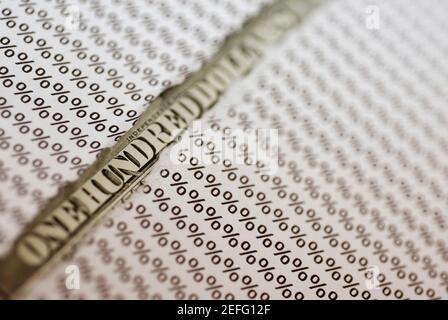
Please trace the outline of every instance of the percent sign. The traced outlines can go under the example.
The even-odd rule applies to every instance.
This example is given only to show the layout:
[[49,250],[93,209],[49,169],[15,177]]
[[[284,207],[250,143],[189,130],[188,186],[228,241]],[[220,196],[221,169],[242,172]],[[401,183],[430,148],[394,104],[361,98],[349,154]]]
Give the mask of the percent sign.
[[331,195],[327,193],[323,193],[322,196],[323,203],[322,206],[323,207],[327,209],[327,213],[331,215],[333,215],[337,212],[336,205],[336,201],[332,201],[332,199]]
[[140,92],[142,92],[142,89],[138,89],[136,84],[133,82],[128,82],[125,87],[127,91],[125,91],[125,94],[130,96],[133,101],[137,101],[141,99],[141,95]]
[[146,210],[146,207],[142,205],[137,205],[135,211],[137,212],[137,216],[134,217],[134,219],[140,222],[140,226],[145,229],[149,228],[151,226],[151,222],[149,218],[152,217],[152,214],[145,214]]
[[22,144],[15,144],[13,147],[13,152],[12,157],[17,158],[18,163],[22,165],[24,165],[28,164],[29,160],[28,155],[31,153],[23,150],[26,150]]
[[433,263],[431,257],[427,256],[424,256],[422,260],[424,265],[423,270],[427,271],[430,277],[433,278],[437,278],[438,274],[437,268],[437,264]]
[[100,31],[99,27],[95,26],[92,26],[90,29],[90,33],[89,38],[94,40],[95,44],[96,44],[99,46],[100,46],[104,45],[105,41],[105,33],[100,33]]
[[90,96],[93,96],[95,101],[99,103],[101,103],[105,101],[105,96],[102,94],[106,93],[106,91],[101,89],[100,85],[97,83],[93,83],[89,85],[89,90],[91,91],[87,94]]
[[98,74],[102,74],[104,71],[104,65],[107,63],[103,61],[100,61],[100,57],[98,55],[94,54],[89,57],[90,63],[87,65],[90,67],[94,67],[94,71]]
[[310,195],[313,199],[317,199],[319,196],[319,191],[318,193],[319,186],[316,185],[314,181],[315,180],[310,177],[309,177],[305,179],[305,183],[306,187],[305,186],[305,191],[309,191]]
[[86,59],[88,55],[87,54],[88,47],[83,47],[83,45],[81,41],[80,40],[76,40],[72,42],[72,46],[75,47],[69,51],[76,53],[77,58],[81,60],[82,60]]
[[71,63],[68,61],[64,61],[65,57],[61,54],[56,54],[53,58],[55,61],[55,63],[52,63],[53,66],[57,66],[60,73],[65,74],[69,71],[69,68],[66,66]]
[[105,108],[109,110],[113,110],[113,114],[116,116],[121,116],[124,112],[123,108],[121,107],[124,107],[124,104],[120,104],[117,98],[113,97],[108,98],[108,102],[109,106]]
[[80,148],[84,147],[87,145],[87,141],[84,139],[90,136],[86,134],[83,135],[82,133],[82,129],[78,127],[73,127],[70,132],[72,136],[72,137],[68,138],[72,141],[75,141],[77,146]]
[[291,202],[287,205],[290,207],[294,208],[294,212],[299,215],[301,215],[304,211],[304,206],[303,208],[304,201],[301,201],[299,195],[296,193],[292,193],[289,195],[289,199]]
[[159,258],[155,258],[152,262],[153,267],[155,267],[150,272],[156,274],[157,280],[161,282],[165,282],[168,278],[168,276],[166,272],[169,268],[163,266],[163,261]]
[[[10,44],[11,42],[11,40],[7,37],[4,37],[0,38],[0,50],[5,50],[3,54],[7,57],[13,57],[15,54],[15,52],[13,48],[15,48],[18,46]],[[9,78],[13,77],[15,76],[11,76]],[[6,67],[2,67],[2,68],[6,68],[7,69]]]
[[64,90],[64,85],[58,82],[59,83],[56,83],[52,86],[53,90],[54,91],[50,94],[53,96],[56,96],[58,101],[59,102],[63,104],[67,103],[69,100],[68,96],[66,95],[70,93],[70,91],[68,90]]
[[125,246],[129,246],[132,242],[132,238],[130,237],[133,233],[132,231],[128,230],[127,224],[123,222],[119,222],[117,225],[117,226],[118,233],[114,234],[121,239],[121,243]]
[[420,255],[420,249],[414,245],[416,244],[411,240],[407,240],[405,243],[406,250],[405,253],[411,256],[412,261],[417,262],[419,262],[421,258]]
[[[8,109],[12,109],[14,107],[11,105],[7,105],[6,106],[7,102],[6,98],[0,96],[0,117],[8,119],[11,115],[11,111]],[[4,131],[3,132],[4,134]]]
[[38,203],[37,204],[40,210],[45,204],[45,199],[41,190],[33,190],[31,194],[32,196],[32,201],[36,203]]
[[[2,81],[3,86],[7,88],[11,87],[12,86],[14,82],[11,79],[15,77],[16,76],[12,74],[8,74],[9,72],[8,68],[4,66],[0,67],[0,79],[4,79]],[[4,114],[3,111],[2,114]]]
[[204,274],[202,271],[206,270],[205,269],[204,267],[200,267],[199,265],[199,261],[195,258],[191,258],[188,262],[190,269],[187,270],[187,273],[192,274],[193,274],[193,279],[197,282],[201,282],[204,278]]
[[120,280],[124,281],[122,282],[126,282],[130,281],[131,275],[130,277],[130,272],[132,269],[131,267],[126,264],[126,260],[124,258],[120,257],[118,257],[115,261],[115,267],[116,265],[115,272],[119,274]]
[[49,167],[44,165],[43,161],[40,159],[36,159],[32,161],[32,164],[33,168],[31,171],[36,173],[38,178],[42,180],[46,179],[48,177],[48,173]]
[[157,58],[157,47],[154,46],[151,41],[147,40],[146,39],[143,43],[143,50],[146,54],[148,58],[153,59]]
[[133,291],[137,293],[137,297],[142,300],[145,300],[149,298],[149,291],[148,293],[149,285],[144,284],[144,278],[141,276],[135,276],[133,280],[134,288],[133,286]]
[[[109,138],[114,138],[115,141],[118,141],[122,135],[126,133],[126,131],[120,131],[120,128],[116,125],[112,125],[108,127],[108,131],[111,133],[106,136]],[[115,114],[115,111],[120,110],[122,111],[122,109],[118,109],[114,110],[114,112]],[[130,113],[131,112],[128,112],[128,117]],[[127,120],[125,121],[129,121],[131,120]],[[132,112],[131,115],[133,114]]]
[[27,134],[32,129],[28,126],[31,122],[32,121],[27,121],[25,120],[25,116],[23,113],[19,112],[14,116],[14,120],[16,120],[11,124],[15,127],[17,127],[19,128],[19,132],[23,134]]
[[11,139],[11,136],[6,136],[6,133],[4,129],[0,128],[0,149],[5,150],[9,149],[10,145],[9,141],[7,141]]
[[144,241],[142,240],[136,240],[134,244],[136,251],[133,252],[134,255],[138,257],[140,263],[144,265],[148,264],[150,260],[150,258],[148,254],[151,250],[146,248],[146,245]]
[[160,57],[162,67],[163,66],[165,66],[166,71],[168,71],[170,72],[175,70],[175,61],[171,58],[170,58],[169,54],[165,53],[162,53]]
[[81,176],[84,172],[89,166],[88,164],[82,163],[82,159],[79,157],[75,157],[71,159],[71,165],[70,170],[76,170],[78,176]]
[[170,234],[170,232],[162,232],[163,230],[164,229],[162,224],[161,223],[158,223],[154,224],[153,228],[156,233],[152,235],[152,237],[157,239],[158,244],[163,247],[167,245],[169,241],[168,240],[166,236]]
[[[51,53],[52,52],[48,51],[54,48],[51,46],[47,46],[47,41],[41,38],[36,41],[37,46],[38,47],[33,50],[40,53],[41,57],[47,59],[51,57]],[[48,21],[50,21],[54,19],[52,18],[41,18],[43,19],[39,19],[35,20],[38,22],[43,20],[44,24],[49,23]]]
[[[203,232],[197,232],[199,231],[199,227],[197,224],[193,223],[194,224],[190,224],[188,228],[189,232],[190,233],[186,236],[189,238],[193,239],[193,243],[194,243],[196,247],[200,247],[203,245],[204,241],[203,236],[206,234]],[[180,212],[180,207],[179,210]]]
[[66,163],[68,159],[69,158],[65,155],[70,151],[67,150],[63,150],[63,148],[62,144],[58,143],[54,143],[51,148],[53,152],[49,155],[55,157],[56,157],[57,162],[60,163]]
[[[75,82],[76,86],[81,89],[86,87],[87,86],[87,82],[84,80],[88,79],[88,76],[83,76],[81,70],[77,68],[74,68],[71,72],[71,76],[73,77],[68,80]],[[71,108],[70,110],[72,110]]]
[[10,28],[14,28],[16,26],[16,22],[15,20],[19,17],[15,16],[11,16],[12,12],[9,8],[4,8],[1,12],[3,17],[0,17],[0,20],[2,20],[6,21],[6,26]]
[[[0,181],[5,181],[9,178],[8,173],[8,172],[10,169],[5,167],[3,161],[0,160]],[[1,139],[1,134],[0,137]]]
[[147,81],[148,84],[152,86],[156,86],[159,82],[158,77],[159,79],[159,74],[156,74],[152,68],[148,67],[147,67],[143,69],[143,73],[144,75],[142,79],[143,80]]
[[56,25],[54,29],[56,32],[57,33],[53,34],[53,37],[58,38],[59,38],[59,42],[64,45],[68,44],[70,41],[69,36],[72,34],[69,32],[65,32],[66,30],[64,26],[60,25]]
[[163,197],[164,195],[164,190],[160,188],[158,188],[154,191],[154,195],[158,198],[151,201],[154,203],[159,203],[159,209],[162,211],[166,211],[169,207],[167,201],[172,199],[169,197]]
[[12,179],[13,187],[12,185],[13,190],[16,190],[18,194],[23,196],[28,194],[28,184],[26,184],[21,176],[16,175],[12,177]]
[[142,61],[136,61],[136,60],[135,56],[131,54],[127,54],[125,57],[125,62],[124,66],[129,67],[131,72],[133,73],[137,73],[140,72],[141,68],[140,66],[141,62]]
[[107,19],[108,23],[112,26],[112,29],[116,32],[120,32],[122,29],[122,20],[117,17],[119,16],[115,13],[112,12],[108,14]]
[[[242,282],[244,286],[239,289],[247,292],[247,296],[251,299],[255,299],[257,296],[257,291],[254,289],[260,286],[259,285],[254,283],[252,277],[246,275],[242,277]],[[216,289],[214,290],[218,290],[222,285],[218,286],[215,286]],[[212,295],[213,297],[213,292]]]
[[106,264],[109,264],[113,261],[112,254],[114,250],[114,249],[110,247],[106,239],[100,239],[97,244],[99,248],[100,249],[96,252],[100,255],[102,261]]
[[125,28],[125,36],[124,34],[125,39],[128,39],[131,45],[136,46],[140,43],[140,37],[138,33],[137,34],[135,30],[133,27],[129,27],[129,26]]
[[114,40],[110,40],[112,41],[108,41],[107,46],[108,50],[107,48],[106,52],[111,53],[113,58],[117,60],[119,60],[122,58],[123,54],[122,55],[123,48],[118,46],[118,43]]
[[50,81],[47,79],[51,79],[53,77],[50,75],[46,75],[46,70],[43,68],[38,68],[35,71],[35,75],[37,76],[33,78],[33,80],[38,81],[41,88],[46,88],[50,87]]
[[[14,92],[14,95],[20,96],[20,100],[24,103],[29,103],[31,100],[29,93],[33,93],[35,91],[31,90],[26,90],[27,88],[26,84],[22,82],[18,82],[16,85],[16,89],[19,91]],[[30,63],[32,62],[34,61],[30,61]]]
[[301,228],[297,225],[292,225],[291,227],[291,231],[293,235],[288,238],[293,239],[298,239],[296,240],[296,244],[299,248],[303,248],[306,244],[304,237],[308,236],[307,235],[306,233],[301,233]]

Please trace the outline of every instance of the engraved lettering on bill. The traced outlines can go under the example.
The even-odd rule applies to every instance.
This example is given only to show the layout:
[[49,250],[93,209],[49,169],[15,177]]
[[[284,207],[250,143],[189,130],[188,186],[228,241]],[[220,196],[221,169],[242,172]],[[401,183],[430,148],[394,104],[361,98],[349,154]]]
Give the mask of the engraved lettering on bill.
[[133,128],[90,170],[75,184],[47,205],[17,241],[13,249],[0,263],[0,291],[9,296],[39,270],[84,235],[88,228],[97,222],[101,216],[121,200],[126,200],[148,173],[163,149],[175,140],[179,133],[186,129],[193,120],[200,118],[202,114],[213,106],[221,95],[232,82],[249,72],[258,58],[262,55],[264,47],[278,39],[290,28],[301,20],[319,1],[301,0],[286,0],[277,2],[263,10],[261,14],[248,23],[243,30],[228,39],[223,49],[210,63],[181,86],[173,88],[162,94],[140,118]]

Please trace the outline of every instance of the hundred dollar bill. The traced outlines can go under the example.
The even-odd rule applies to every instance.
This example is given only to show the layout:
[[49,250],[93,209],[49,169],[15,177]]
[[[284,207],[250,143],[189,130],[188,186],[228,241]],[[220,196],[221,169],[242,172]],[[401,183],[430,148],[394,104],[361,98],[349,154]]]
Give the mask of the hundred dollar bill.
[[181,85],[163,92],[140,117],[136,124],[121,138],[113,148],[105,150],[100,156],[98,161],[75,183],[64,188],[55,198],[50,200],[46,206],[27,227],[23,234],[17,239],[9,253],[0,260],[0,295],[6,298],[13,298],[31,278],[49,268],[51,262],[70,250],[102,216],[120,201],[125,201],[141,184],[142,179],[150,172],[161,151],[176,140],[177,136],[194,120],[198,118],[215,104],[220,95],[236,80],[247,74],[262,55],[264,48],[278,40],[288,30],[302,21],[322,0],[279,0],[261,10],[260,14],[253,18],[238,32],[229,37],[220,51],[208,64]]

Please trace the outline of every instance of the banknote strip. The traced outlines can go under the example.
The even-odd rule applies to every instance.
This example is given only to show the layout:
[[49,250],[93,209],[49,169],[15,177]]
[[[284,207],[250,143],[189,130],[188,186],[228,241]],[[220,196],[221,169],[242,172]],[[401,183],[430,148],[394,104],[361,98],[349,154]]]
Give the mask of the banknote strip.
[[55,198],[51,199],[16,241],[8,254],[0,260],[0,293],[3,298],[12,298],[38,274],[50,268],[52,263],[66,253],[118,202],[127,200],[142,183],[142,179],[150,172],[160,153],[163,149],[174,142],[181,132],[187,128],[190,123],[198,118],[215,104],[219,98],[233,82],[247,74],[262,55],[265,48],[279,40],[288,30],[297,25],[315,8],[325,0],[278,0],[264,8],[258,15],[247,22],[241,30],[227,38],[222,48],[209,63],[179,86],[168,89],[143,113],[135,124],[117,143],[114,147],[104,150],[96,161],[78,181],[63,188]]

